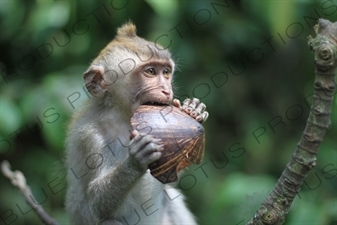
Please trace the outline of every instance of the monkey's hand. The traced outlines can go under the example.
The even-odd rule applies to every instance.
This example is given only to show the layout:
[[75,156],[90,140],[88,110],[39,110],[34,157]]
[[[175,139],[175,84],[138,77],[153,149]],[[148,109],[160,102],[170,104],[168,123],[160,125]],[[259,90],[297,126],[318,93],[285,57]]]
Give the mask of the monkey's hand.
[[206,106],[204,103],[200,102],[200,100],[196,98],[191,99],[187,98],[188,99],[185,99],[182,106],[181,105],[180,101],[178,99],[174,99],[173,101],[173,105],[176,107],[180,108],[183,111],[188,114],[192,117],[196,119],[197,121],[201,123],[205,122],[209,115],[209,114],[206,110],[205,112]]
[[144,172],[148,169],[148,165],[153,162],[157,160],[161,157],[162,153],[161,151],[164,149],[162,144],[160,143],[160,139],[153,138],[153,136],[149,135],[142,135],[137,132],[139,131],[134,130],[131,134],[131,138],[132,138],[129,149],[129,157],[132,164],[134,166],[138,169]]

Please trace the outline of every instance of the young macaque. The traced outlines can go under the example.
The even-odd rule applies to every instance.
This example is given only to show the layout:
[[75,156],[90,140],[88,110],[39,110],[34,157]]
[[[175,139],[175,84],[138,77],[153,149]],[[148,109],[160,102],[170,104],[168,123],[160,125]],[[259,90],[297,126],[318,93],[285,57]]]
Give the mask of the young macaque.
[[116,37],[104,48],[83,75],[86,87],[92,96],[86,103],[85,107],[74,116],[69,127],[66,145],[68,189],[66,199],[66,208],[72,224],[88,224],[92,225],[101,224],[141,224],[145,225],[196,224],[194,217],[189,211],[184,203],[182,195],[174,188],[165,186],[153,177],[148,170],[148,165],[160,158],[163,147],[160,140],[148,135],[141,135],[130,126],[130,119],[139,105],[146,104],[168,105],[172,102],[174,107],[178,107],[200,122],[206,121],[208,114],[205,110],[206,106],[197,99],[186,99],[182,106],[177,98],[172,101],[173,95],[171,83],[175,65],[169,51],[156,44],[145,40],[137,36],[135,26],[129,22],[118,29]]

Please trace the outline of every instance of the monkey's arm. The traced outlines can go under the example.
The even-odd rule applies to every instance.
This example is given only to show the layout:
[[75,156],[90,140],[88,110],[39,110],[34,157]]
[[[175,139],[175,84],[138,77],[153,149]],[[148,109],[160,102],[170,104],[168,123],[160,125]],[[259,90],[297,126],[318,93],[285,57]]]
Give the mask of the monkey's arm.
[[[89,198],[91,209],[100,219],[111,217],[114,213],[123,203],[133,186],[137,181],[146,171],[149,164],[159,159],[162,153],[160,152],[163,148],[159,143],[160,139],[155,139],[149,135],[143,136],[139,135],[137,131],[133,132],[134,137],[129,144],[129,155],[125,161],[115,163],[115,165],[108,162],[98,171],[96,173],[96,177],[88,184],[87,193]],[[128,149],[122,149],[122,145],[118,144],[120,146],[115,146],[115,151],[127,151]]]

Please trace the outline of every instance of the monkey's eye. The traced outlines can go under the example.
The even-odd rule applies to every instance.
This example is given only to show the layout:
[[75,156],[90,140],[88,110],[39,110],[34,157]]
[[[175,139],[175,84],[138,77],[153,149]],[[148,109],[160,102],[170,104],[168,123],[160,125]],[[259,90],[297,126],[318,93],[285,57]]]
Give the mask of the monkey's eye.
[[168,78],[170,76],[171,72],[169,69],[164,69],[163,71],[163,75]]
[[150,75],[155,75],[156,73],[154,68],[149,68],[145,70],[145,74],[146,73]]

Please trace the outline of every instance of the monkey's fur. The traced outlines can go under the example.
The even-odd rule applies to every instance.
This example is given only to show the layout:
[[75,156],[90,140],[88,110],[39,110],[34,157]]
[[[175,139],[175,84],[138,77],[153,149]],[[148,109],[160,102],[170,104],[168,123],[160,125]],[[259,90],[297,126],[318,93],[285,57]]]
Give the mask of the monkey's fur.
[[[176,189],[163,185],[152,176],[147,168],[149,164],[160,158],[162,147],[159,140],[149,135],[140,135],[136,130],[131,133],[130,119],[139,105],[151,102],[168,104],[172,102],[173,95],[171,83],[174,70],[174,64],[169,51],[154,43],[145,40],[137,36],[135,26],[131,23],[127,23],[118,29],[116,37],[103,49],[84,74],[84,78],[87,89],[93,96],[86,103],[85,107],[75,114],[69,127],[66,145],[68,189],[66,199],[66,208],[72,224],[142,224],[146,225],[155,224],[196,224],[195,219],[183,202],[183,197]],[[203,108],[197,116],[203,115],[203,121],[207,118]],[[176,99],[173,104],[180,108],[180,102]]]

